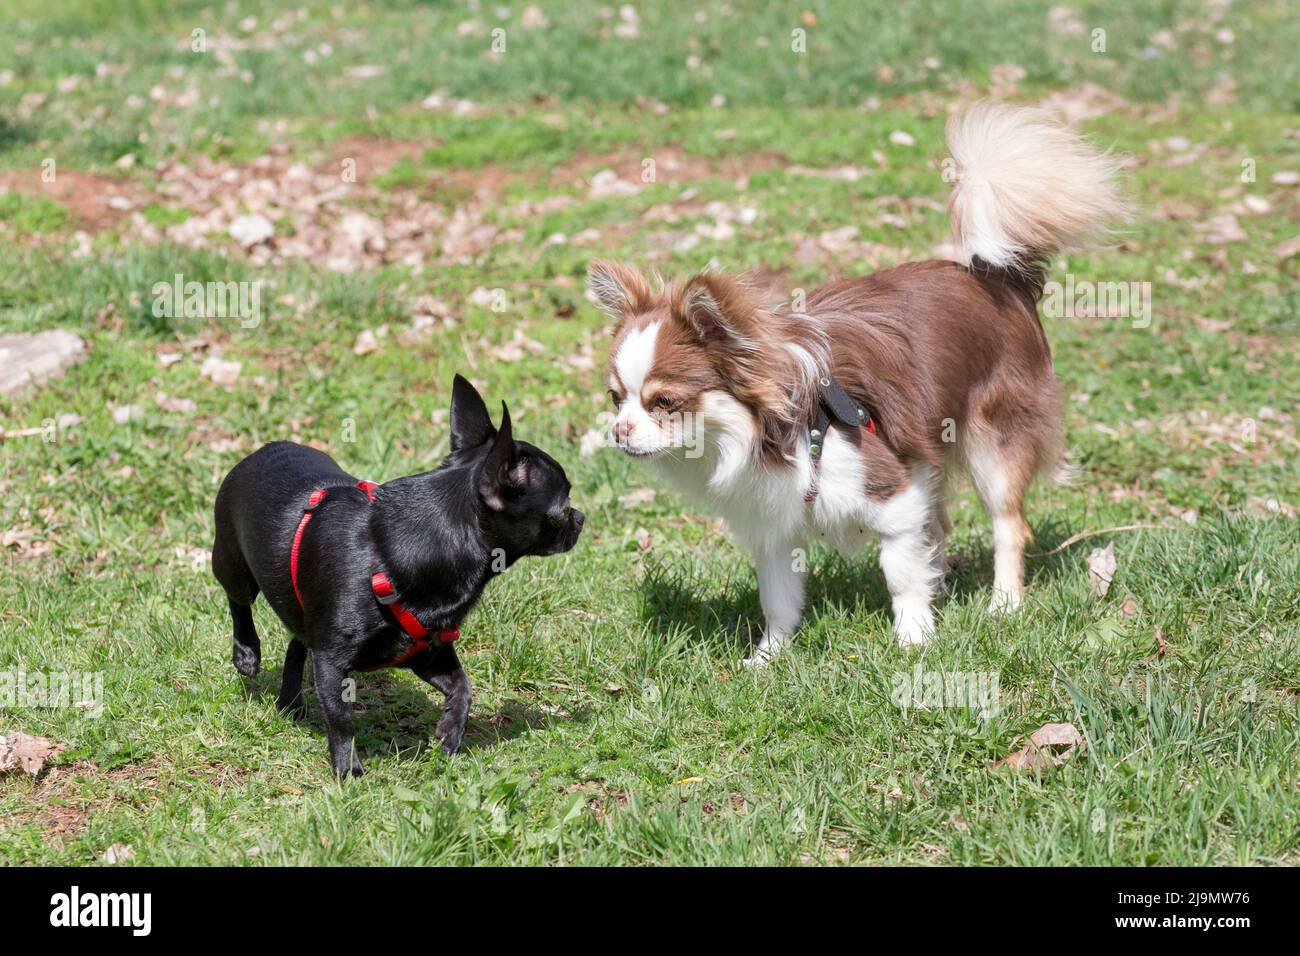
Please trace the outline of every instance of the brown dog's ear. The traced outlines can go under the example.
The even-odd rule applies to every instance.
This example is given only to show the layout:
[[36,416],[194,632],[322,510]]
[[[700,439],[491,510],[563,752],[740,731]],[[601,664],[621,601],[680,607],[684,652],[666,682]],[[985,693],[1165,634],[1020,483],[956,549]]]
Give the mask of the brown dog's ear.
[[593,300],[601,310],[618,319],[644,311],[651,305],[653,297],[645,277],[636,269],[630,266],[604,260],[592,260],[588,267],[588,289]]
[[699,273],[682,286],[674,301],[674,313],[687,323],[705,342],[729,342],[752,348],[756,344],[751,333],[760,306],[745,283],[733,277],[711,273]]

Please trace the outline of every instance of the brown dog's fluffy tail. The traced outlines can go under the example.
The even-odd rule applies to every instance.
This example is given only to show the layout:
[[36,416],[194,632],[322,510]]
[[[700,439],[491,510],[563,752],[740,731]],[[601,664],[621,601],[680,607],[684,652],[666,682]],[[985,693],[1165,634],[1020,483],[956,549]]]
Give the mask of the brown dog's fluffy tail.
[[1128,210],[1115,183],[1119,165],[1114,156],[1099,151],[1080,135],[1059,123],[1045,110],[980,102],[950,120],[947,129],[948,146],[956,166],[956,183],[950,201],[953,235],[963,262],[973,269],[991,269],[1040,276],[1052,253],[1081,246],[1103,237],[1112,223],[1126,217]]

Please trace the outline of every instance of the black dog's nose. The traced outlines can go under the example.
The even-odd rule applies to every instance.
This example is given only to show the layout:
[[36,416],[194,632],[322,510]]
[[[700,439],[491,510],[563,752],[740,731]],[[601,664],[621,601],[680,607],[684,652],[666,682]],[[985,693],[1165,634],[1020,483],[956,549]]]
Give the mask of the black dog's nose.
[[585,521],[585,515],[576,509],[571,510],[565,544],[565,550],[570,550],[575,546],[579,537]]

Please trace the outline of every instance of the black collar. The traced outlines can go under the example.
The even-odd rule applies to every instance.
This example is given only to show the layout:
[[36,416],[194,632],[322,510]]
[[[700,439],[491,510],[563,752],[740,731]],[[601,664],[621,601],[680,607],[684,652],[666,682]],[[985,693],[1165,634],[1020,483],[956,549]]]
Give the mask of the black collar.
[[872,435],[876,435],[876,424],[868,409],[855,401],[828,372],[819,377],[815,408],[815,415],[809,434],[810,455],[815,466],[821,455],[823,445],[830,426],[837,422],[849,428],[865,427]]

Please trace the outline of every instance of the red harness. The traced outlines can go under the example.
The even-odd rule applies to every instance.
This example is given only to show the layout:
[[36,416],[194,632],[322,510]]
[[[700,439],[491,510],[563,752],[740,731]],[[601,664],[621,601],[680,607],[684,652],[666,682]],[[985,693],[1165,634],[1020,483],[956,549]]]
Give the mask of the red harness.
[[[411,638],[413,645],[410,650],[392,661],[361,669],[367,671],[399,666],[429,647],[432,642],[428,631],[402,603],[391,581],[383,571],[375,570],[371,576],[371,588],[377,600],[389,609],[405,633]],[[326,496],[328,489],[315,489],[309,497],[303,516],[298,525],[293,539],[290,558],[291,579],[295,595],[301,607],[303,603],[297,580],[300,545],[306,527],[320,504]],[[438,637],[444,644],[453,642],[461,636],[458,628],[440,630]],[[362,480],[355,486],[364,491],[369,501],[374,502],[376,483]]]

